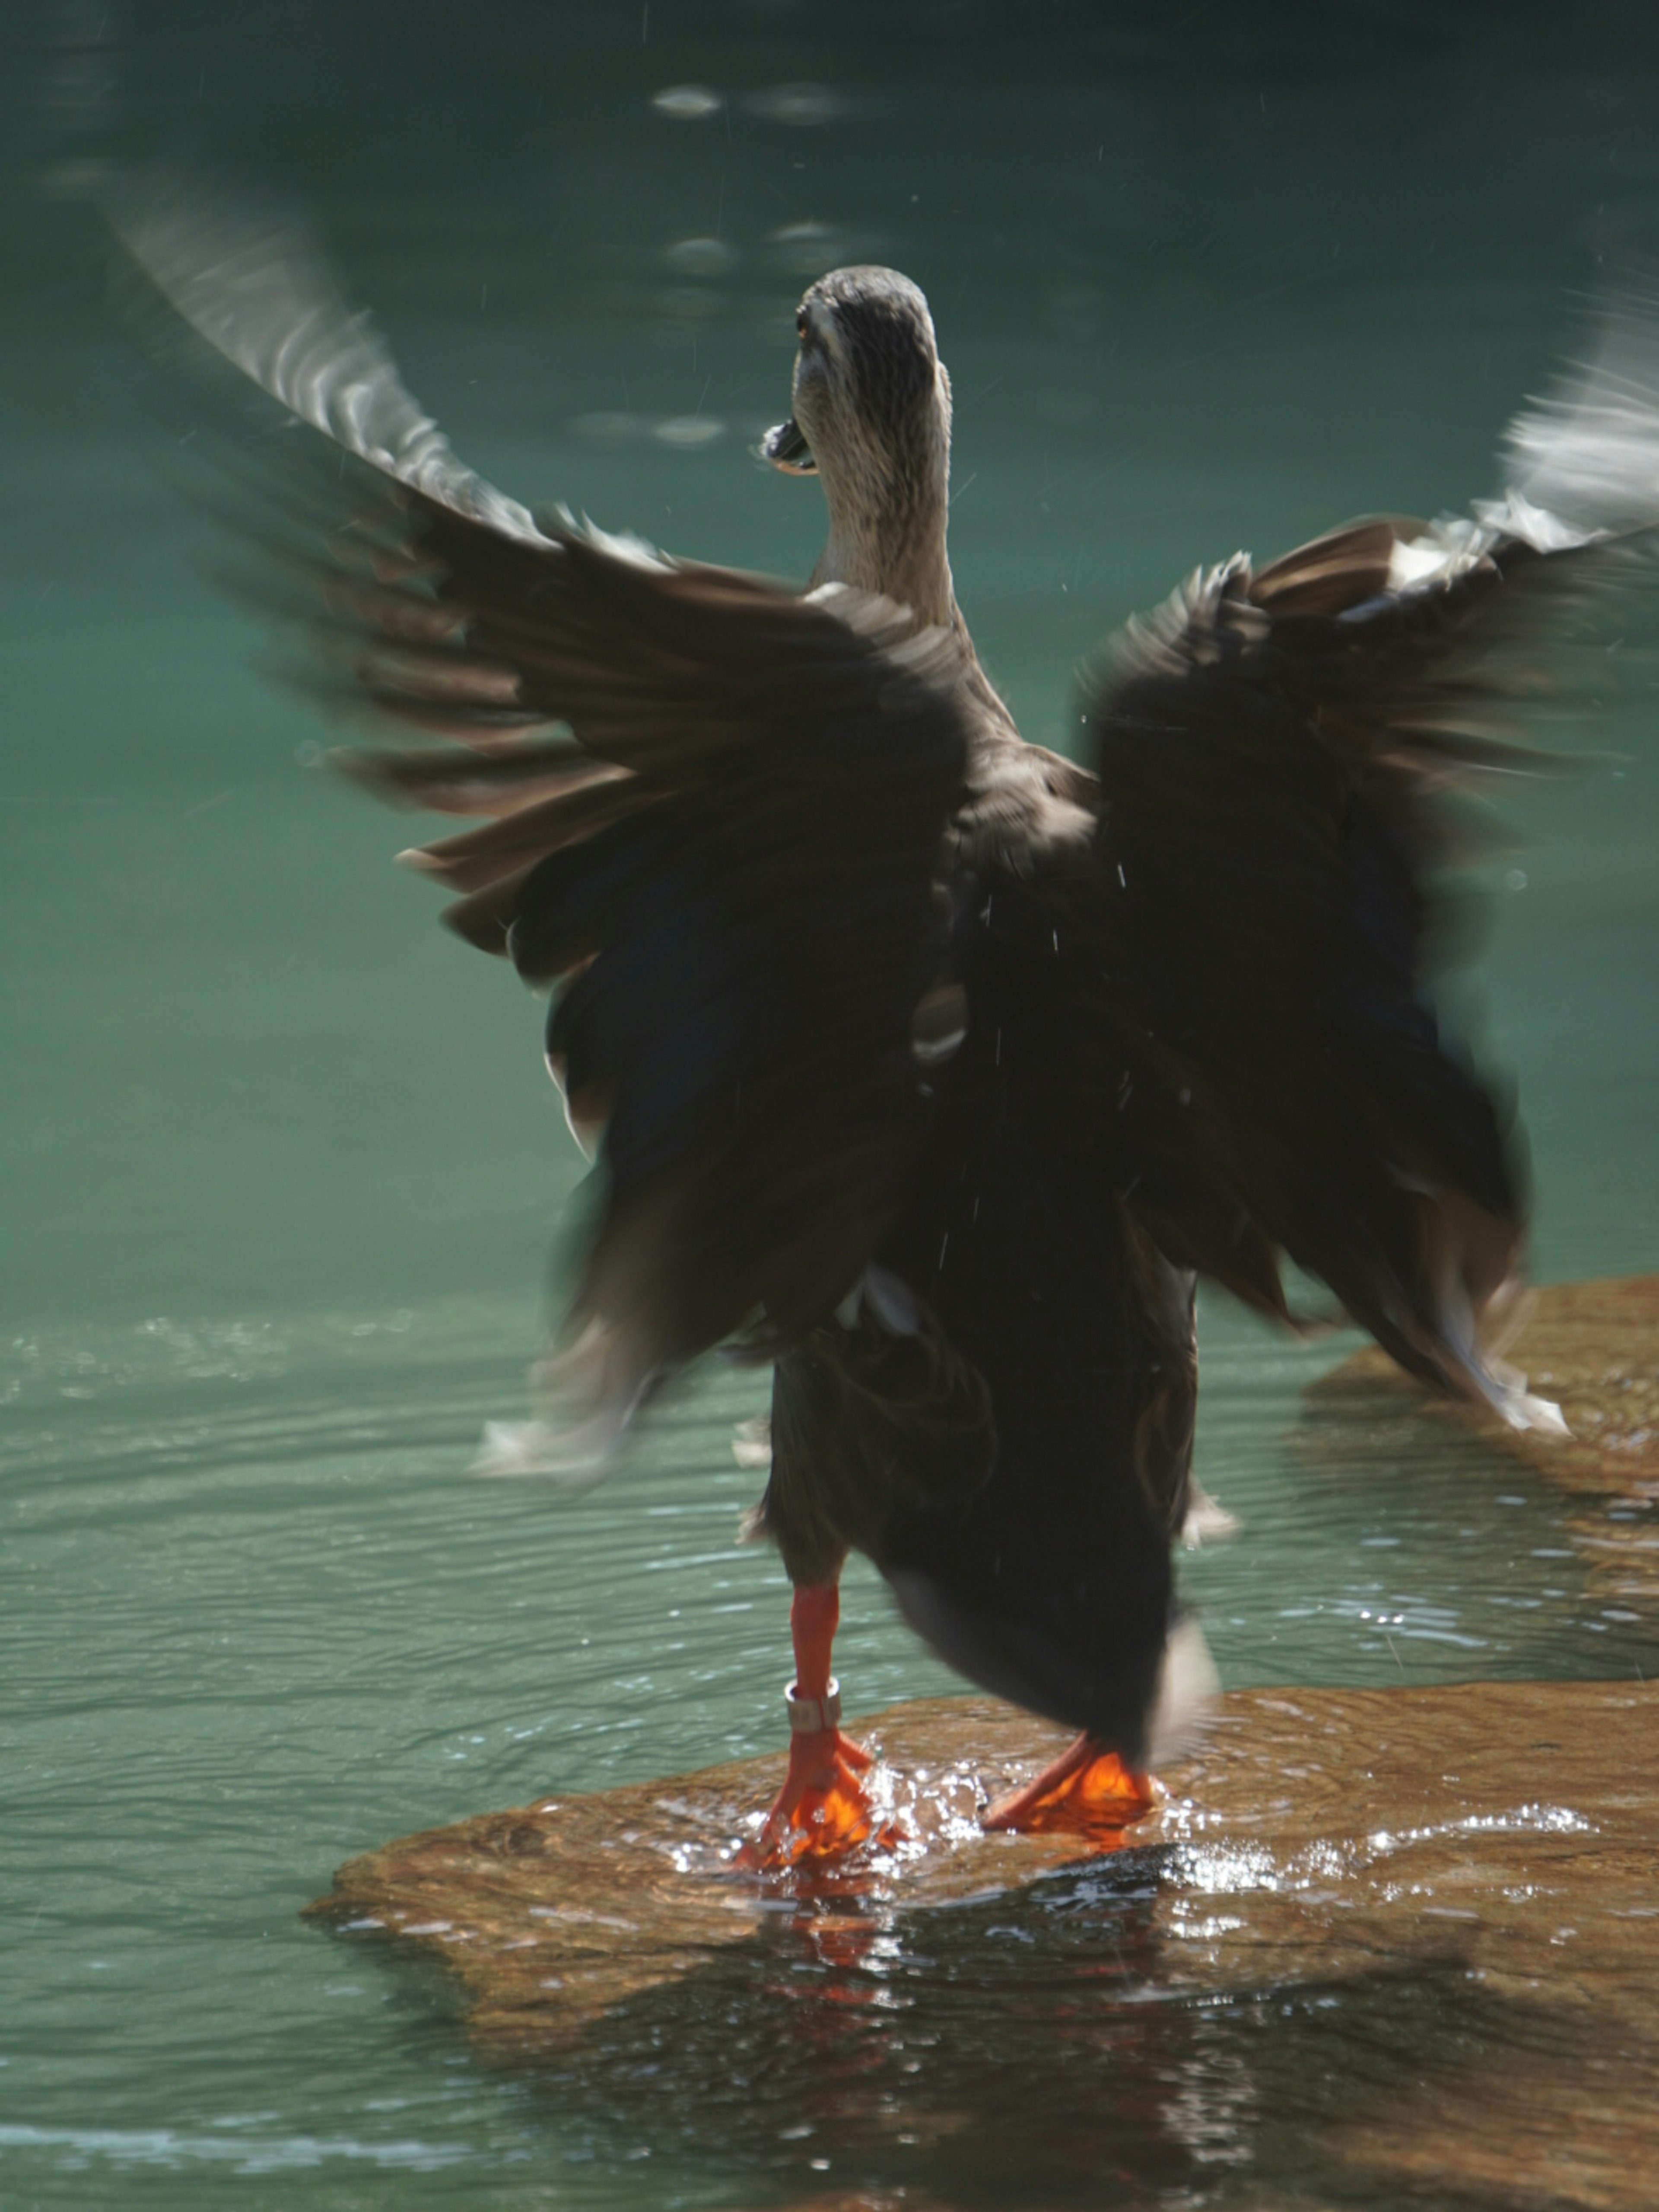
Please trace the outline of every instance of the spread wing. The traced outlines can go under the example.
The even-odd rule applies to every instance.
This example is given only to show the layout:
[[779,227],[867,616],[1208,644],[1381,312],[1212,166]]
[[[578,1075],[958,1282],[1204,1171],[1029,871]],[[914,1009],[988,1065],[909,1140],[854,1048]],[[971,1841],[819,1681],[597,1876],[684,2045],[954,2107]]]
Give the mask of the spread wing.
[[539,521],[465,469],[410,397],[372,326],[347,310],[301,242],[157,193],[125,212],[120,234],[160,301],[150,318],[159,347],[195,381],[200,425],[216,422],[257,594],[307,629],[325,689],[393,717],[414,741],[345,756],[347,769],[385,797],[475,820],[409,858],[457,896],[446,918],[471,942],[509,957],[529,983],[556,987],[546,1048],[576,1128],[602,1133],[600,1200],[563,1346],[540,1372],[557,1417],[532,1434],[498,1437],[502,1466],[599,1467],[635,1408],[675,1368],[733,1334],[769,1355],[793,1341],[847,1293],[904,1200],[927,1122],[945,933],[933,881],[968,748],[957,644],[882,601],[834,588],[804,598],[757,577],[676,562],[563,520]]
[[1659,356],[1652,321],[1633,315],[1609,326],[1597,357],[1557,399],[1522,419],[1509,434],[1514,488],[1470,520],[1364,520],[1255,570],[1245,556],[1192,579],[1163,609],[1127,626],[1085,687],[1085,714],[1101,786],[1099,855],[1119,1091],[1107,1120],[1140,1173],[1135,1201],[1172,1259],[1204,1268],[1263,1305],[1278,1305],[1277,1249],[1322,1279],[1397,1359],[1424,1379],[1487,1397],[1514,1421],[1551,1418],[1492,1358],[1515,1305],[1528,1211],[1525,1152],[1511,1106],[1436,1009],[1432,981],[1456,945],[1455,869],[1482,849],[1472,791],[1559,763],[1516,742],[1516,716],[1544,702],[1559,712],[1575,640],[1651,574],[1659,501]]

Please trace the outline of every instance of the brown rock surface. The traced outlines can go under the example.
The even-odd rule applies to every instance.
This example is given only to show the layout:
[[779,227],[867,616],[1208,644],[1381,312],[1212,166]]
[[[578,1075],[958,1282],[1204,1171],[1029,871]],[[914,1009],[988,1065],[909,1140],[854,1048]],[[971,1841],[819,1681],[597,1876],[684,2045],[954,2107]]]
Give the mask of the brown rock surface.
[[1391,1690],[1251,1691],[1228,1696],[1200,1754],[1166,1778],[1170,1794],[1113,1854],[1089,1856],[1062,1839],[983,1835],[974,1808],[1051,1754],[1054,1734],[1006,1708],[964,1698],[900,1705],[867,1724],[911,1839],[902,1850],[814,1876],[740,1877],[726,1861],[776,1779],[774,1759],[554,1801],[406,1838],[349,1862],[313,1912],[356,1933],[441,1955],[459,1977],[473,2032],[496,2057],[557,2081],[563,2100],[604,2110],[680,2159],[738,2146],[763,2195],[806,2185],[911,2191],[913,2202],[1068,2202],[1082,2178],[1115,2172],[1153,2186],[1236,2169],[1295,2189],[1294,2201],[1650,2208],[1659,2194],[1659,1686],[1491,1684]]

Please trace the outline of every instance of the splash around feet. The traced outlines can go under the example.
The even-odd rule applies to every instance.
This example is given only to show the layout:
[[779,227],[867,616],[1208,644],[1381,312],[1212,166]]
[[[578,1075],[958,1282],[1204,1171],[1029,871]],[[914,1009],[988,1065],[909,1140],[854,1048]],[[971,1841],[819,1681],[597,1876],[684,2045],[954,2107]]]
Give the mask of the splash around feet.
[[741,1846],[733,1863],[748,1870],[778,1871],[807,1861],[830,1859],[863,1844],[886,1850],[902,1840],[904,1831],[876,1805],[861,1778],[872,1764],[870,1753],[836,1726],[792,1735],[787,1774],[757,1837]]

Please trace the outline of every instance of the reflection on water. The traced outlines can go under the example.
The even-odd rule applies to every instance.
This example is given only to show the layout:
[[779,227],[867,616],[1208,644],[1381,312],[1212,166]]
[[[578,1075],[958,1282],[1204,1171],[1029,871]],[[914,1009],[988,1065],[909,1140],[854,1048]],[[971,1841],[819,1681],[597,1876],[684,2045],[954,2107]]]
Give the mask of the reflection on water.
[[[1462,11],[944,9],[446,5],[362,11],[24,0],[8,15],[0,87],[0,427],[5,989],[0,993],[0,1379],[8,2000],[0,2033],[0,2193],[9,2203],[186,2209],[236,2191],[284,2207],[781,2203],[869,2186],[913,2206],[955,2203],[1614,2204],[1642,2158],[1560,2101],[1602,2059],[1610,2106],[1652,2043],[1608,1987],[1472,1949],[1462,1901],[1413,1911],[1412,1850],[1355,1951],[1328,1921],[1265,1923],[1273,1891],[1182,1891],[1169,1846],[923,1913],[839,1902],[773,1915],[527,2065],[486,2062],[455,2020],[451,1979],[321,1936],[296,1917],[343,1860],[417,1827],[774,1748],[788,1637],[776,1563],[731,1540],[758,1480],[729,1451],[758,1385],[716,1368],[669,1413],[619,1484],[574,1503],[461,1478],[484,1419],[519,1411],[544,1261],[577,1169],[537,1062],[535,1008],[434,930],[422,890],[386,868],[398,831],[299,765],[328,733],[247,665],[251,635],[204,579],[109,316],[88,186],[111,157],[180,155],[301,200],[386,324],[414,388],[491,477],[687,551],[803,575],[818,549],[818,495],[752,468],[744,450],[783,410],[798,288],[832,261],[890,258],[927,286],[957,396],[954,570],[978,643],[1034,737],[1064,737],[1069,668],[1110,623],[1242,542],[1264,556],[1354,511],[1435,509],[1490,489],[1494,432],[1563,337],[1562,294],[1659,232],[1659,107],[1650,30]],[[1286,1347],[1218,1306],[1205,1313],[1201,1473],[1243,1530],[1182,1569],[1231,1686],[1654,1676],[1651,1471],[1578,1481],[1411,1412],[1384,1385],[1302,1394],[1348,1346]],[[1546,1277],[1613,1276],[1655,1264],[1659,1127],[1652,1111],[1659,756],[1639,716],[1608,732],[1618,763],[1521,811],[1534,838],[1482,971],[1495,1055],[1517,1069],[1534,1142]],[[951,1687],[855,1576],[839,1649],[854,1711]],[[1170,1969],[1259,1929],[1273,1971],[1176,1989]],[[1575,1838],[1525,1831],[1511,1889]],[[1565,1914],[1536,1940],[1554,1960],[1601,1936]],[[1516,1777],[1514,1803],[1589,1803]]]

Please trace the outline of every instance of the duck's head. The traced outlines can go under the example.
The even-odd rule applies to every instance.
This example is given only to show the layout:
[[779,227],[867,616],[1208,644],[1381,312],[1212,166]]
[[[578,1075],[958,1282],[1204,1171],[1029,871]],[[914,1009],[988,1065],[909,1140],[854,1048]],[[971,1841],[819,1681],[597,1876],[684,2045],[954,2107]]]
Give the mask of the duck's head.
[[937,352],[932,318],[921,290],[899,272],[870,265],[835,270],[810,287],[797,312],[799,348],[792,385],[793,416],[768,434],[760,450],[775,468],[820,477],[830,510],[830,538],[812,581],[845,581],[909,604],[921,622],[945,622],[955,613],[945,547],[951,422],[951,384]]

